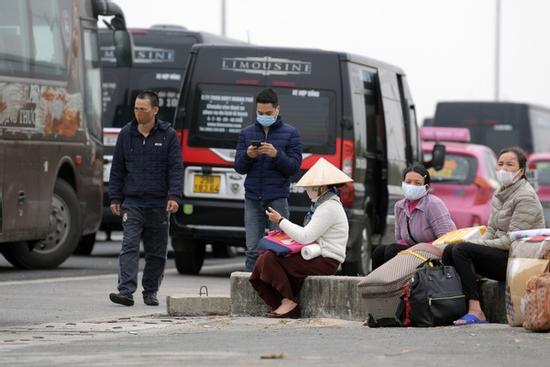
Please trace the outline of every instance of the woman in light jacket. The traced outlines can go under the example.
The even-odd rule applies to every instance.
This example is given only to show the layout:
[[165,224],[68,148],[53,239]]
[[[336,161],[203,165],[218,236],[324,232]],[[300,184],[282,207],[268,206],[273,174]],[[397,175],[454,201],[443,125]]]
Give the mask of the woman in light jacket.
[[486,317],[480,306],[478,290],[476,280],[476,274],[500,281],[505,281],[509,249],[511,241],[506,233],[514,231],[541,228],[545,226],[543,210],[536,192],[526,179],[526,155],[519,147],[505,148],[499,153],[496,171],[501,187],[494,195],[492,201],[492,210],[489,220],[487,230],[480,240],[453,245],[449,245],[444,249],[443,258],[444,263],[455,267],[461,278],[464,292],[468,301],[468,313],[454,322],[457,325],[480,323],[486,323]]
[[312,201],[312,205],[306,216],[303,226],[298,225],[283,217],[275,210],[268,208],[266,214],[271,222],[278,224],[279,228],[295,241],[305,244],[316,243],[320,248],[320,256],[306,261],[299,252],[286,257],[280,257],[269,251],[264,252],[258,258],[249,281],[260,296],[272,309],[266,316],[277,318],[300,318],[300,312],[297,297],[306,276],[313,275],[334,275],[345,258],[345,254],[349,233],[349,229],[347,217],[338,195],[337,187],[353,180],[323,158],[320,158],[302,178],[297,182],[296,186],[305,187],[307,194]]

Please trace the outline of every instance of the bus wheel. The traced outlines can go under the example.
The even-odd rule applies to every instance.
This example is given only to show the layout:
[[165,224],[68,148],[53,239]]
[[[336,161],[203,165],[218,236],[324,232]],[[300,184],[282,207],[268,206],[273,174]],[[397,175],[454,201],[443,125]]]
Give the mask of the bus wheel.
[[183,239],[174,237],[172,240],[174,251],[175,264],[177,269],[180,274],[198,274],[202,267],[205,256],[205,245],[203,242],[194,240]]
[[[65,261],[74,251],[79,241],[81,233],[81,224],[78,200],[75,192],[71,186],[63,180],[59,179],[55,182],[50,211],[50,224],[48,236],[44,240],[22,243],[12,243],[3,250],[9,254],[5,258],[17,266],[27,269],[38,269],[55,268]],[[11,258],[15,262],[10,261]]]
[[82,236],[74,252],[74,254],[81,255],[90,255],[93,250],[95,244],[96,238],[96,233],[92,233],[87,235]]
[[27,246],[27,242],[19,242],[15,243],[7,243],[3,244],[0,251],[6,260],[14,266],[18,268],[23,268],[23,264],[20,263],[17,258],[13,256],[11,249],[12,246]]

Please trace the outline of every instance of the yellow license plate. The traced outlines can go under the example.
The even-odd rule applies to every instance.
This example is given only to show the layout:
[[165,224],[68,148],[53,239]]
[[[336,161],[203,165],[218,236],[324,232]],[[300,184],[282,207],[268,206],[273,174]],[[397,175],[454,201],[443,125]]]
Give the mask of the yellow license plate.
[[195,175],[193,185],[193,192],[200,193],[219,193],[220,190],[221,176],[217,175]]

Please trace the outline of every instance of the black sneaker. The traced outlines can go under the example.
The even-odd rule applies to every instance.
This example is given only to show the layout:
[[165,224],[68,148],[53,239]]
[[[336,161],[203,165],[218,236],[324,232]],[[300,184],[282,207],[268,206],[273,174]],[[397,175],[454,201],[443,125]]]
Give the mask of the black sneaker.
[[146,305],[153,306],[158,306],[159,304],[156,294],[144,294],[143,297],[144,302]]
[[126,306],[132,306],[134,305],[134,301],[132,297],[130,296],[123,295],[120,293],[110,293],[109,296],[110,300],[114,303],[120,304]]

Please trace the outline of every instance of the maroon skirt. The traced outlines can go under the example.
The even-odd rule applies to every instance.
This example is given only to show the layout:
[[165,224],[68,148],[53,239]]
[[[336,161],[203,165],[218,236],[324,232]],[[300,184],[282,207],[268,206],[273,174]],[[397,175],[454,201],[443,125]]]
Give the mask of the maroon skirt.
[[275,255],[272,251],[268,251],[261,254],[258,258],[249,280],[259,295],[270,307],[275,308],[279,307],[283,298],[289,299],[297,303],[297,296],[303,284],[305,277],[315,275],[335,275],[340,263],[337,260],[320,256],[310,260],[304,260],[299,252],[286,257],[282,257]]

